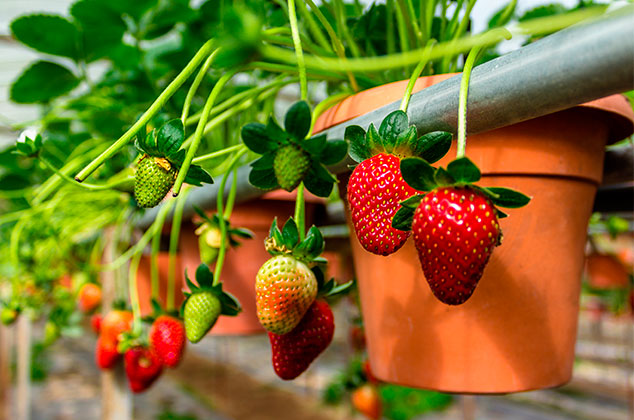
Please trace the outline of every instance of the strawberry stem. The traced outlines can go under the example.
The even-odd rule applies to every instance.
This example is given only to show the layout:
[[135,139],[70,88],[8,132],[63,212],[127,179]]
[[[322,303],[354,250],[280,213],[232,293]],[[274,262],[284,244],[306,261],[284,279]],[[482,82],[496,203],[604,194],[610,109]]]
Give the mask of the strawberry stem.
[[294,216],[294,219],[296,223],[299,234],[300,242],[305,239],[305,208],[304,189],[304,185],[302,181],[297,189],[296,204]]
[[430,40],[427,45],[424,51],[422,60],[418,64],[414,70],[410,78],[407,86],[400,107],[400,111],[407,112],[408,107],[411,96],[416,82],[429,60],[429,54],[432,49],[432,46],[435,42],[435,40]]
[[193,164],[199,164],[208,160],[214,159],[240,150],[246,147],[241,142],[240,144],[232,146],[207,154],[196,157],[192,161]]
[[227,73],[223,74],[213,88],[204,106],[202,114],[195,131],[191,144],[187,150],[187,153],[184,161],[179,171],[173,187],[173,196],[178,196],[181,188],[203,136],[208,117],[216,99],[222,90],[224,86],[239,70],[234,70]]
[[193,58],[181,72],[167,87],[157,98],[154,102],[135,124],[131,127],[116,141],[95,159],[92,161],[77,174],[75,178],[76,182],[82,182],[100,166],[126,145],[142,127],[144,127],[160,110],[189,77],[203,60],[214,50],[214,40],[209,40],[201,47]]
[[[213,286],[216,286],[220,281],[220,277],[222,270],[226,253],[227,241],[227,228],[225,223],[223,199],[226,183],[229,175],[241,157],[246,153],[247,149],[245,147],[237,153],[235,155],[229,164],[227,171],[224,176],[219,187],[219,191],[217,199],[217,213],[219,216],[219,228],[221,232],[221,243],[216,262],[213,279]],[[235,198],[231,199],[231,193],[235,196],[235,192],[231,191],[228,201],[234,201]],[[234,179],[237,177],[234,171]],[[233,182],[232,184],[232,191],[233,189]]]
[[141,320],[140,305],[137,284],[137,274],[141,256],[143,254],[139,253],[134,255],[129,266],[129,279],[128,283],[129,287],[129,296],[131,303],[133,314],[133,331],[136,333],[140,333],[142,327]]
[[295,7],[295,0],[288,0],[288,11],[291,29],[291,31],[298,67],[300,84],[301,100],[307,100],[307,82],[306,69],[301,41],[298,28],[298,25]]
[[186,186],[184,190],[184,194],[178,198],[174,211],[170,235],[169,254],[168,277],[168,285],[166,297],[166,308],[169,312],[174,309],[175,298],[174,291],[174,287],[176,272],[176,256],[178,249],[180,231],[184,207],[188,195],[191,190],[190,186]]
[[233,208],[235,201],[237,190],[237,167],[234,167],[231,187],[223,215],[225,220],[229,220],[232,213]]
[[183,126],[185,126],[189,112],[190,106],[195,94],[208,71],[216,55],[215,51],[209,55],[196,76],[187,94],[182,111],[181,118],[182,123],[183,121]]
[[457,152],[456,157],[460,158],[465,156],[466,142],[467,123],[466,119],[467,115],[467,102],[469,83],[471,71],[478,55],[481,49],[481,47],[476,46],[470,51],[464,66],[461,80],[459,98],[458,129]]

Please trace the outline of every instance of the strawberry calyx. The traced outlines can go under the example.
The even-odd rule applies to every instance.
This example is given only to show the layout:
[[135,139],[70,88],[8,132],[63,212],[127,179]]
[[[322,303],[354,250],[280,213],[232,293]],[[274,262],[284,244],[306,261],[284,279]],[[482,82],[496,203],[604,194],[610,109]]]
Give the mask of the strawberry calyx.
[[295,220],[291,217],[286,222],[280,231],[277,222],[277,218],[275,218],[272,224],[269,235],[265,242],[265,248],[272,256],[281,255],[290,255],[298,260],[310,265],[327,263],[327,260],[320,256],[324,249],[325,243],[322,235],[319,229],[313,225],[308,231],[305,238],[300,241],[300,236]]
[[[216,212],[210,217],[201,209],[195,205],[194,208],[195,212],[204,220],[198,226],[196,230],[196,235],[201,236],[213,229],[220,231],[220,216]],[[231,247],[236,247],[240,245],[240,242],[235,238],[246,239],[251,239],[255,236],[253,232],[245,228],[232,227],[229,220],[225,219],[224,221],[226,228],[228,243]],[[208,244],[212,246],[220,249],[220,240],[218,240],[218,244]]]
[[407,113],[397,110],[387,115],[381,123],[377,132],[374,124],[370,124],[367,133],[362,127],[354,125],[346,127],[344,137],[350,144],[349,153],[352,159],[359,163],[376,155],[382,153],[394,155],[400,158],[417,157],[424,159],[431,164],[444,156],[450,149],[452,138],[452,133],[441,131],[430,132],[418,137],[416,127],[409,124]]
[[179,310],[168,310],[161,306],[160,302],[154,298],[151,298],[151,302],[152,312],[151,314],[143,317],[141,321],[151,324],[158,318],[163,315],[165,315],[176,318],[176,319],[180,319]]
[[[271,116],[266,125],[259,123],[250,123],[244,126],[241,131],[242,140],[247,148],[262,156],[251,164],[251,171],[249,175],[249,182],[256,187],[265,190],[271,190],[283,187],[289,191],[294,190],[300,182],[304,182],[306,189],[317,196],[324,197],[329,196],[337,180],[328,170],[326,166],[335,164],[345,158],[348,150],[347,143],[343,140],[328,140],[325,134],[314,136],[306,139],[311,127],[312,118],[310,108],[306,102],[301,101],[294,104],[286,113],[283,130]],[[303,165],[294,172],[289,157],[296,163],[307,161],[307,168]]]
[[209,292],[215,295],[218,299],[221,305],[221,315],[232,316],[238,315],[242,309],[240,302],[232,295],[223,291],[221,282],[215,285],[213,275],[207,264],[204,263],[199,265],[196,271],[195,276],[197,284],[190,279],[185,270],[185,279],[190,291],[183,291],[185,298],[180,308],[180,317],[183,318],[185,306],[190,297],[198,293]]
[[[172,119],[163,124],[159,129],[153,129],[150,133],[146,133],[145,127],[136,134],[135,147],[143,154],[139,162],[148,158],[153,158],[156,163],[168,173],[173,167],[176,171],[180,170],[185,158],[186,150],[181,148],[185,138],[185,133],[183,124],[180,119]],[[200,166],[191,164],[184,182],[194,185],[200,186],[204,183],[213,183],[212,177],[203,169]]]
[[[491,202],[496,211],[498,218],[503,218],[508,216],[496,207],[509,208],[519,208],[528,204],[531,198],[516,190],[500,187],[484,187],[473,184],[481,179],[481,173],[479,169],[472,161],[465,157],[458,158],[449,163],[446,169],[441,167],[435,168],[423,159],[416,157],[402,159],[400,168],[404,179],[411,187],[421,191],[433,191],[439,188],[450,187],[464,187],[472,189],[488,198]],[[399,203],[401,207],[397,212],[392,220],[392,227],[399,230],[406,231],[411,230],[414,213],[425,194],[419,194]]]

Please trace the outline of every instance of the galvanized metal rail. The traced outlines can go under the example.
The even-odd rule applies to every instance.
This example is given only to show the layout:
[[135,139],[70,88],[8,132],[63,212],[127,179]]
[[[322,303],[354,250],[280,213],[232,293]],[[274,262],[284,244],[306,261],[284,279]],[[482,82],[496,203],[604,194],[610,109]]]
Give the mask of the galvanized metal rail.
[[[473,134],[494,129],[552,113],[595,99],[634,89],[634,6],[626,6],[605,17],[565,29],[473,69],[470,82],[468,102],[468,133]],[[412,95],[408,111],[410,121],[421,132],[440,130],[456,132],[460,77],[458,75]],[[366,127],[373,123],[378,126],[385,115],[399,107],[398,101],[331,128],[326,131],[329,138],[342,138],[347,125],[355,124]],[[186,216],[192,214],[194,205],[207,209],[215,209],[218,183],[197,188],[189,195],[184,211]],[[246,201],[264,194],[248,183],[248,166],[238,169],[238,201]],[[139,224],[142,228],[154,221],[157,209],[146,212]],[[330,169],[338,173],[348,169],[345,162]]]

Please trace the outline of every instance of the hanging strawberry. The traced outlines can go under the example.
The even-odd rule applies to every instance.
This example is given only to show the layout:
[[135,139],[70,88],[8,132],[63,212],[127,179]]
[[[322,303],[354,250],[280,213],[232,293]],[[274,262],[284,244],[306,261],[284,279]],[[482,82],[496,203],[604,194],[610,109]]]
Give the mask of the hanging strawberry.
[[372,253],[385,256],[393,253],[400,249],[410,235],[410,231],[401,231],[393,228],[391,222],[399,207],[398,203],[420,193],[405,182],[401,174],[400,165],[401,159],[413,156],[420,157],[429,162],[435,162],[447,153],[451,145],[452,134],[445,132],[432,132],[418,138],[416,128],[409,125],[407,114],[399,110],[390,113],[382,122],[378,132],[372,123],[366,133],[360,126],[347,126],[344,138],[350,143],[350,157],[360,163],[355,168],[350,177],[347,190],[347,197],[351,212],[352,222],[358,239],[363,248]]
[[[194,209],[203,220],[194,233],[199,236],[199,249],[201,262],[208,264],[213,263],[217,257],[222,243],[220,226],[220,216],[216,213],[211,217],[207,216],[200,208],[194,206]],[[231,226],[228,220],[225,220],[226,231],[227,235],[227,246],[236,247],[241,243],[235,238],[248,239],[252,239],[254,235],[250,230],[242,228],[236,228]]]
[[[138,205],[143,208],[154,207],[159,204],[173,186],[179,169],[184,161],[186,150],[180,148],[184,140],[184,129],[181,119],[174,119],[167,122],[158,130],[153,130],[148,135],[138,134],[135,145],[143,154],[137,165],[137,169],[135,174],[134,193]],[[191,164],[184,182],[199,186],[203,183],[213,183],[212,177],[199,166]]]
[[171,368],[176,367],[180,362],[183,356],[186,345],[186,339],[185,328],[176,311],[168,311],[163,309],[157,300],[152,299],[151,302],[153,309],[153,315],[143,319],[151,323],[151,327],[148,335],[150,347],[165,366]]
[[281,188],[291,192],[303,181],[306,188],[312,193],[321,197],[327,197],[331,192],[336,179],[325,167],[339,162],[345,157],[347,150],[347,143],[342,140],[326,140],[326,134],[319,135],[306,139],[311,125],[311,113],[308,104],[303,101],[299,101],[290,108],[285,117],[284,130],[271,117],[266,125],[258,123],[247,124],[242,129],[242,138],[245,145],[251,150],[263,156],[251,164],[252,168],[248,179],[254,186],[266,190]]
[[135,346],[125,351],[124,359],[125,363],[125,369],[129,384],[130,389],[135,393],[139,393],[148,389],[162,373],[163,366],[159,358],[152,349],[146,346]]
[[186,281],[190,291],[184,293],[186,298],[181,307],[181,314],[184,320],[186,336],[189,341],[193,343],[199,342],[213,326],[220,315],[235,316],[241,311],[240,303],[231,295],[222,290],[222,283],[218,283],[214,285],[214,280],[213,275],[206,264],[200,264],[197,269],[195,277],[198,285],[194,284],[185,273]]
[[401,161],[401,171],[406,182],[416,190],[431,192],[412,197],[400,203],[402,207],[393,218],[393,227],[403,231],[413,231],[415,244],[425,277],[436,297],[443,302],[450,305],[462,304],[471,296],[495,247],[501,244],[502,235],[498,219],[507,216],[495,207],[518,208],[527,205],[530,198],[519,192],[507,188],[491,187],[482,187],[472,184],[481,179],[480,170],[466,156],[450,162],[447,168],[435,169],[421,158],[408,158]]

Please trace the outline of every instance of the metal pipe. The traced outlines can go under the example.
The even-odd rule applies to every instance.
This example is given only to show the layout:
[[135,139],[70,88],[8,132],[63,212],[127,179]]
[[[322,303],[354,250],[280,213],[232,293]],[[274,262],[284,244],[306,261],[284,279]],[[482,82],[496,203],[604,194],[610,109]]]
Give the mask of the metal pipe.
[[[470,82],[468,101],[468,133],[473,134],[498,128],[552,113],[595,99],[634,89],[634,7],[626,6],[600,19],[565,29],[473,69]],[[456,132],[460,78],[458,74],[412,95],[408,111],[410,121],[422,133],[439,130]],[[400,100],[333,127],[325,131],[329,138],[342,138],[347,125],[358,125],[367,128],[372,122],[378,127],[384,116],[399,108]],[[193,204],[205,209],[213,209],[218,191],[217,183],[198,188],[189,195],[185,208],[185,215],[191,215]],[[238,188],[237,201],[246,201],[265,193],[248,184],[248,166],[238,170]],[[138,225],[145,228],[153,221],[157,210],[147,211]],[[330,168],[336,173],[345,172],[348,162],[344,162]]]

